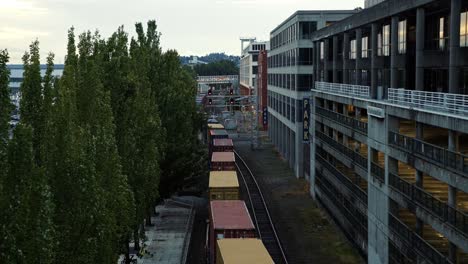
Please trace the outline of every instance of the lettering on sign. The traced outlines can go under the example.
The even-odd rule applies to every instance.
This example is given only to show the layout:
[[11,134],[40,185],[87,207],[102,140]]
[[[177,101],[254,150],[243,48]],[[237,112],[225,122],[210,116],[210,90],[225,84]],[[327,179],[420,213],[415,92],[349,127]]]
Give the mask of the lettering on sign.
[[264,126],[268,125],[268,109],[269,108],[265,107],[263,109],[263,124]]
[[385,118],[385,113],[384,109],[371,106],[367,106],[367,109],[368,115],[378,118],[382,118],[381,119]]
[[310,99],[308,98],[304,98],[303,101],[303,141],[304,143],[308,143],[310,139],[309,136],[310,118]]

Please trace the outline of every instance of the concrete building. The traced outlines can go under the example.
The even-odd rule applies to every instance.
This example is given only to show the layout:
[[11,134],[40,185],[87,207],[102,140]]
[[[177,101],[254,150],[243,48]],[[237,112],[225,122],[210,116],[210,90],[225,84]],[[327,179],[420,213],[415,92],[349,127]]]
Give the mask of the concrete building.
[[298,177],[302,177],[309,174],[308,158],[309,150],[308,144],[304,144],[303,127],[303,99],[310,97],[310,90],[313,84],[313,49],[312,34],[317,30],[323,28],[358,12],[351,10],[345,11],[298,11],[291,16],[270,32],[270,44],[271,48],[268,54],[268,110],[269,136],[272,140],[281,154],[286,158]]
[[[240,60],[240,73],[239,77],[240,93],[242,95],[257,95],[256,86],[257,88],[257,83],[256,79],[258,71],[258,55],[261,50],[269,50],[269,43],[265,41],[258,41],[254,38],[245,38],[241,39],[242,47],[242,52]],[[249,43],[244,47],[245,42]]]
[[[7,65],[7,67],[10,71],[10,82],[9,86],[11,90],[12,93],[17,93],[23,80],[23,75],[24,71],[23,66],[22,64],[11,64]],[[53,76],[58,77],[62,76],[64,68],[64,64],[58,64],[54,66]],[[41,76],[44,76],[47,68],[47,65],[41,64],[40,66],[41,72]]]
[[[468,0],[386,0],[369,7],[356,14],[310,34],[313,45],[313,67],[308,68],[309,73],[313,72],[315,83],[311,93],[310,158],[310,177],[311,195],[325,206],[346,234],[367,257],[369,263],[468,263],[468,35]],[[287,90],[269,86],[270,92],[281,91],[270,95],[270,105],[274,106],[270,113],[274,122],[271,136],[286,157],[291,154],[291,129],[277,129],[278,126],[300,129],[275,110],[288,105]],[[277,53],[273,44],[272,57]],[[308,95],[303,92],[296,100]]]

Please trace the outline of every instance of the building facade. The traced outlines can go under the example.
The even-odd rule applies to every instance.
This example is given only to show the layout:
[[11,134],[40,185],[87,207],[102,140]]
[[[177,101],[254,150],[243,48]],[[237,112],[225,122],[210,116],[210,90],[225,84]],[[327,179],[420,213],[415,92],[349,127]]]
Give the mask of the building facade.
[[310,177],[311,195],[325,206],[347,235],[367,258],[369,263],[468,263],[468,6],[468,1],[456,0],[387,0],[367,8],[356,14],[327,27],[312,33],[314,85],[311,93],[310,160]]
[[310,90],[314,82],[313,51],[312,35],[315,31],[351,15],[358,11],[348,10],[346,11],[298,11],[283,22],[270,33],[270,50],[268,54],[268,108],[269,136],[281,154],[286,158],[298,177],[302,177],[309,174],[308,156],[309,152],[308,144],[304,144],[303,127],[303,98],[310,98]]
[[240,68],[239,83],[240,91],[241,95],[257,95],[256,86],[257,88],[257,83],[256,79],[258,72],[258,55],[261,50],[269,50],[269,43],[262,41],[256,41],[255,39],[251,39],[245,48],[242,44],[242,52],[240,60]]

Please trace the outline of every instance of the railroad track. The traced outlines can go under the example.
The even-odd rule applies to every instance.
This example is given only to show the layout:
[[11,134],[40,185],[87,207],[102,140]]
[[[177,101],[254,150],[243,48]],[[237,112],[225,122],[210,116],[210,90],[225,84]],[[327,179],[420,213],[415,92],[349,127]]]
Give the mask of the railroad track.
[[248,198],[249,208],[259,236],[270,254],[274,262],[277,264],[281,263],[288,264],[288,262],[283,248],[275,227],[272,220],[266,203],[260,188],[256,180],[254,175],[240,155],[234,150],[236,158],[236,166],[245,188]]

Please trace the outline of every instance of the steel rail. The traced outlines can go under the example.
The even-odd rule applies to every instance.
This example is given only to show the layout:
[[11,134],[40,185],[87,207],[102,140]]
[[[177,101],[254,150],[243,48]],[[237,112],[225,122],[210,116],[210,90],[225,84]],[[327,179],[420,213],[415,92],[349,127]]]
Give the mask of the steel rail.
[[288,264],[288,263],[281,241],[278,235],[274,224],[271,217],[268,207],[266,203],[262,192],[256,179],[254,175],[246,163],[238,153],[234,150],[233,150],[236,156],[236,165],[246,187],[252,209],[260,238],[261,238],[261,231],[258,222],[256,214],[255,209],[251,196],[251,190],[249,190],[249,187],[245,178],[245,176],[242,172],[238,163],[240,161],[242,166],[244,166],[250,175],[257,190],[262,203],[266,213],[271,229],[278,248],[280,252],[283,263]]

